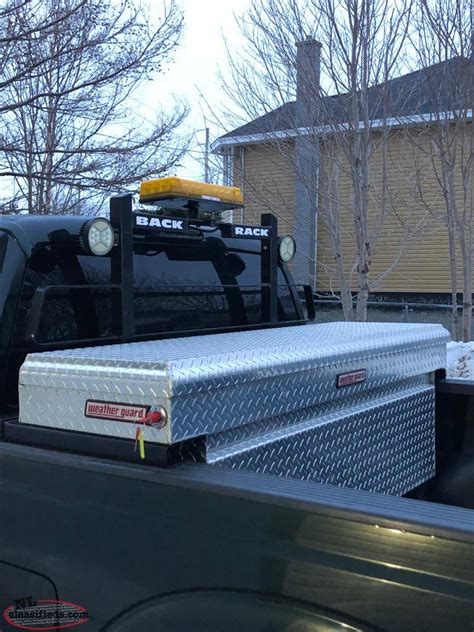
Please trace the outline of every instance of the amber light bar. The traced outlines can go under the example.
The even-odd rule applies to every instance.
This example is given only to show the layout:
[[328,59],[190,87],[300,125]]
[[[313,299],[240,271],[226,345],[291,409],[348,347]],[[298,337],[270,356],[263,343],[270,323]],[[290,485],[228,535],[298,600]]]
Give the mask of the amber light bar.
[[176,177],[166,177],[168,178],[155,179],[143,182],[140,186],[140,202],[155,202],[170,200],[176,198],[186,198],[197,201],[215,202],[224,204],[230,208],[234,208],[243,205],[243,198],[241,190],[238,188],[199,182],[184,179]]

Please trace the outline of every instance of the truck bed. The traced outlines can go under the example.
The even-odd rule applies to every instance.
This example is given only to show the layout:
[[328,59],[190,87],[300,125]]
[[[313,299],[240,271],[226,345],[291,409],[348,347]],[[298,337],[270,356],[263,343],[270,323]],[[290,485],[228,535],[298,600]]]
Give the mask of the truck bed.
[[253,473],[217,469],[207,465],[183,465],[169,469],[124,463],[0,442],[2,517],[0,609],[29,594],[36,599],[66,600],[87,609],[90,618],[84,630],[145,631],[154,629],[233,630],[287,629],[289,622],[307,622],[306,630],[322,619],[363,630],[472,630],[474,623],[474,522],[471,510]]
[[[448,332],[438,324],[334,322],[181,338],[91,347],[29,354],[21,369],[19,379],[20,424],[27,438],[43,431],[67,443],[67,434],[77,434],[77,449],[90,454],[86,446],[102,437],[104,442],[128,439],[131,456],[137,435],[155,451],[170,446],[165,462],[174,462],[174,455],[182,455],[182,460],[204,462],[221,467],[264,473],[401,496],[432,478],[435,473],[435,372],[445,367]],[[159,414],[159,422],[146,425],[147,414]],[[143,449],[143,458],[148,462],[148,451]]]

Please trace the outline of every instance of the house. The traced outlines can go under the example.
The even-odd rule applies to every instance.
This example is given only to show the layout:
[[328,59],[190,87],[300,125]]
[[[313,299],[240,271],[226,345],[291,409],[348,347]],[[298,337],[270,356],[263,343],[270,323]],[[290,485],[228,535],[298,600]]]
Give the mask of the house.
[[[315,100],[311,95],[320,94],[319,75],[321,45],[313,39],[298,43],[297,98],[217,139],[213,149],[224,157],[230,182],[243,189],[246,208],[233,220],[258,224],[261,212],[273,211],[279,219],[279,232],[294,234],[299,249],[292,269],[299,283],[311,283],[319,293],[339,292],[338,264],[342,265],[351,288],[355,287],[355,259],[354,216],[350,213],[353,191],[349,171],[338,140],[347,130],[347,95],[322,96]],[[469,60],[458,57],[369,88],[366,99],[371,141],[369,191],[370,274],[372,291],[387,294],[451,294],[450,250],[446,219],[443,177],[436,141],[439,126],[443,125],[449,135],[459,121],[459,112],[464,112],[463,133],[472,134],[472,111],[469,107]],[[460,160],[454,166],[452,181],[458,208],[470,204],[472,222],[472,187],[466,198]],[[340,218],[338,235],[340,252],[335,249],[334,220],[336,212]],[[462,290],[462,266],[458,256],[458,291]]]

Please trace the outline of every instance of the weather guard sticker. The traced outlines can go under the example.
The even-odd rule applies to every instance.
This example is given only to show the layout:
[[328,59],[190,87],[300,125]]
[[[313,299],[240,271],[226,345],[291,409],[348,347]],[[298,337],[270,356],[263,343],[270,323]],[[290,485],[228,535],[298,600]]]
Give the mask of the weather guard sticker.
[[150,410],[149,406],[91,400],[86,400],[84,415],[89,418],[101,419],[131,423],[139,423],[144,421]]
[[360,369],[358,370],[340,374],[337,377],[336,384],[337,388],[348,387],[365,381],[367,376],[367,369]]

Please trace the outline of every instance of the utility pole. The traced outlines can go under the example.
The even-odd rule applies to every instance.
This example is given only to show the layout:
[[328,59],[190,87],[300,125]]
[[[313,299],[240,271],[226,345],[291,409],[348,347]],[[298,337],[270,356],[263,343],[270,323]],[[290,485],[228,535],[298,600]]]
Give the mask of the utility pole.
[[209,162],[210,140],[210,132],[209,127],[206,127],[205,130],[205,154],[204,158],[205,162],[205,172],[204,179],[206,183],[209,182]]

